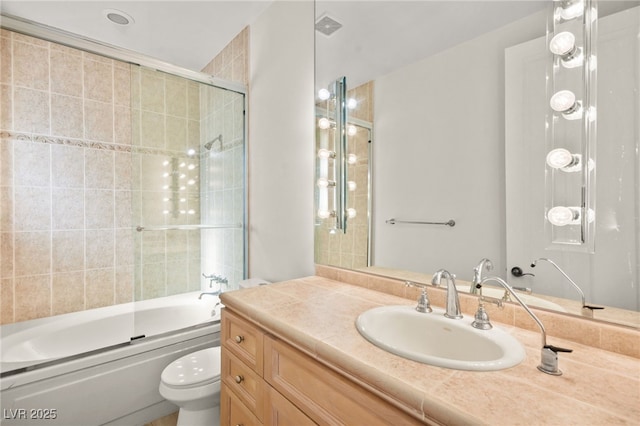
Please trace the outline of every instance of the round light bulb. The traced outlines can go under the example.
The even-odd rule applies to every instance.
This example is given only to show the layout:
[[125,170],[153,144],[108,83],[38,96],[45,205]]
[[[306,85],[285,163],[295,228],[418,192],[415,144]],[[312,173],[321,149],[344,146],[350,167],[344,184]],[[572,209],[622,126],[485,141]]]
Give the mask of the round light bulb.
[[318,210],[318,217],[322,219],[325,219],[329,217],[330,216],[330,212],[326,210]]
[[560,17],[565,20],[571,20],[583,15],[584,11],[584,4],[582,0],[578,0],[570,2],[565,2],[565,7],[561,7],[559,11]]
[[349,181],[348,183],[348,187],[349,191],[355,191],[357,189],[357,185],[356,182],[352,181]]
[[348,208],[347,211],[347,215],[349,219],[356,217],[356,210],[352,208]]
[[356,126],[352,125],[349,125],[348,128],[347,132],[349,136],[353,136],[357,134],[357,130]]
[[328,149],[319,149],[318,152],[318,157],[324,159],[335,158],[335,152],[327,150]]
[[354,154],[349,154],[347,158],[348,164],[353,165],[357,163],[357,156]]
[[547,214],[547,218],[549,222],[556,226],[564,226],[568,224],[574,223],[579,217],[579,212],[574,209],[567,207],[561,206],[557,206],[550,209]]
[[574,155],[569,151],[563,148],[559,148],[553,150],[549,152],[546,158],[546,163],[551,167],[555,169],[559,169],[564,168],[572,164],[575,160]]
[[553,95],[550,100],[550,105],[553,110],[559,112],[565,112],[570,110],[575,107],[576,103],[576,98],[574,93],[568,90],[561,90]]
[[194,149],[190,149],[187,151],[187,155],[191,156],[195,155],[196,151]]
[[327,188],[329,185],[329,183],[327,179],[325,178],[319,178],[317,181],[317,186],[321,188]]
[[323,130],[326,129],[330,128],[331,124],[328,118],[323,117],[318,120],[318,127]]
[[326,100],[330,98],[331,97],[331,93],[327,89],[323,88],[318,91],[318,98],[321,100]]
[[357,106],[357,100],[353,98],[349,98],[347,101],[347,108],[350,109],[355,109]]
[[575,49],[575,36],[571,32],[565,31],[559,33],[552,38],[550,42],[549,48],[551,52],[557,55],[563,56],[568,54]]

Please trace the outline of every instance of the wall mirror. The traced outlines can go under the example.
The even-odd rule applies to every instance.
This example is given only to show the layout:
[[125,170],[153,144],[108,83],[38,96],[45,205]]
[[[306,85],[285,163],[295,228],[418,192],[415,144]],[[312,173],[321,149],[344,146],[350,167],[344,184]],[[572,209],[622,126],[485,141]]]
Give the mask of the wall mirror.
[[[569,22],[572,8],[582,7],[586,0],[548,1],[315,1],[316,27],[317,152],[315,263],[319,263],[425,283],[441,267],[457,275],[461,290],[468,290],[476,266],[483,257],[491,260],[493,269],[484,273],[501,276],[532,306],[635,327],[640,326],[640,258],[639,125],[640,45],[637,36],[640,25],[639,1],[592,1],[594,16],[576,16],[581,26],[589,18],[593,31],[574,40],[576,47],[590,37],[594,59],[580,63],[574,77],[554,77],[555,71],[568,69],[569,52],[551,53],[549,28],[562,7],[561,22]],[[558,78],[557,87],[586,79],[585,72],[597,75],[597,86],[590,92],[596,109],[585,113],[582,121],[597,127],[594,149],[583,169],[594,195],[584,220],[593,230],[591,245],[572,245],[573,216],[564,229],[549,223],[550,201],[560,197],[552,191],[572,193],[579,202],[585,198],[584,184],[562,180],[569,163],[553,171],[548,161],[550,126],[556,126],[553,136],[569,144],[570,132],[559,131],[555,120],[562,120],[567,111],[550,110],[548,78]],[[334,145],[341,134],[346,134],[344,188],[346,192],[345,209],[350,209],[346,230],[336,229],[332,202],[336,196]],[[346,82],[346,125],[339,131],[334,120],[336,104],[332,87],[342,77]],[[582,309],[584,304],[603,309]],[[580,158],[569,152],[570,161]]]

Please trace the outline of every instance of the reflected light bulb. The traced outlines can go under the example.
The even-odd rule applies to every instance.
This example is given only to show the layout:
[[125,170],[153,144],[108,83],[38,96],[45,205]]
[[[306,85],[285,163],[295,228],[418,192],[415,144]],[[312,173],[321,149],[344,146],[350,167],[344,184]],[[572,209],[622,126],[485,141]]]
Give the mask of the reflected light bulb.
[[348,187],[349,191],[355,191],[357,189],[357,185],[356,182],[352,181],[349,181],[348,183]]
[[335,158],[335,152],[327,150],[328,149],[319,149],[318,152],[318,157],[324,159]]
[[347,162],[348,160],[348,164],[353,165],[357,163],[357,156],[354,154],[349,154],[348,157]]
[[357,100],[353,98],[349,98],[347,101],[347,108],[350,109],[355,109],[357,106]]
[[576,98],[574,93],[568,90],[561,90],[553,95],[550,100],[550,105],[553,110],[559,112],[567,112],[576,107]]
[[318,91],[318,98],[321,100],[326,100],[330,98],[331,97],[331,93],[327,89],[323,88]]
[[330,216],[330,212],[326,210],[318,210],[318,217],[322,219],[325,219],[329,217]]
[[347,214],[348,218],[352,218],[356,217],[356,210],[352,208],[348,208],[347,210]]
[[553,150],[549,152],[546,158],[546,163],[551,167],[555,169],[559,169],[567,167],[573,165],[577,162],[577,158],[569,151],[563,148],[559,148]]
[[321,188],[325,188],[329,186],[329,181],[325,178],[321,178],[317,180],[317,186]]
[[318,127],[321,129],[326,129],[330,128],[331,124],[328,118],[322,117],[324,118],[320,118],[318,122]]
[[578,210],[567,207],[561,206],[557,206],[550,209],[547,214],[547,218],[549,222],[556,226],[563,226],[574,223],[580,218],[580,214]]
[[564,56],[570,53],[575,50],[575,36],[571,32],[565,31],[559,33],[552,38],[549,45],[549,48],[551,52],[557,55]]
[[583,15],[584,11],[584,4],[582,0],[577,0],[573,1],[562,2],[565,4],[560,9],[559,14],[562,19],[566,20],[570,20],[578,17]]
[[187,155],[191,156],[195,155],[196,151],[194,149],[190,149],[187,151]]
[[356,126],[352,125],[350,125],[348,126],[348,130],[347,132],[349,136],[353,136],[357,134],[357,130]]

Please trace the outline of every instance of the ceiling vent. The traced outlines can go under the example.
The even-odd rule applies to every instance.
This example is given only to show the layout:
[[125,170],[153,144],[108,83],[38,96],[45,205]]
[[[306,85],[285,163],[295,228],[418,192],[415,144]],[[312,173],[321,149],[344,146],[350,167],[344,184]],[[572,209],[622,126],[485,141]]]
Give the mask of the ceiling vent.
[[317,31],[323,34],[328,37],[338,30],[343,26],[334,19],[328,16],[329,15],[324,15],[316,21],[315,28]]

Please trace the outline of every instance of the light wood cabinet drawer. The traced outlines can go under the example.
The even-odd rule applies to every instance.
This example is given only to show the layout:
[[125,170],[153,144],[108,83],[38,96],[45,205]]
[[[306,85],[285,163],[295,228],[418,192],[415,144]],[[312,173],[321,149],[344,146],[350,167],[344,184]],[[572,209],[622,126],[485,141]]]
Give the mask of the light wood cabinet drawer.
[[225,383],[222,383],[221,390],[221,405],[220,422],[221,426],[235,426],[239,425],[248,426],[261,426],[262,424],[240,400],[227,386]]
[[264,404],[264,389],[265,385],[263,379],[254,371],[233,354],[228,351],[222,350],[221,366],[222,381],[255,416],[261,421],[263,420]]
[[264,334],[261,330],[250,323],[228,311],[227,309],[222,309],[222,328],[221,332],[222,340],[222,344],[241,360],[248,365],[261,376],[263,372],[263,344]]
[[371,425],[384,424],[403,425],[422,424],[421,422],[375,395],[358,386],[299,351],[280,341],[267,336],[264,340],[265,359],[264,378],[271,386],[306,414],[315,422],[321,425]]
[[316,424],[300,410],[288,400],[270,386],[266,385],[265,394],[265,424],[276,426],[315,426]]

